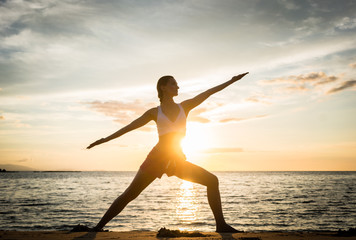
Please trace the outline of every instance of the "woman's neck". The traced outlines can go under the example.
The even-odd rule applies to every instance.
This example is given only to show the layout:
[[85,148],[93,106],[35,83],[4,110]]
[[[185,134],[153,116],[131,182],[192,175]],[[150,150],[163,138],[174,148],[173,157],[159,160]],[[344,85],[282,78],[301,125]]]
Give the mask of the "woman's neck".
[[173,99],[174,98],[163,98],[161,101],[161,105],[170,106],[171,105],[175,105],[176,104]]

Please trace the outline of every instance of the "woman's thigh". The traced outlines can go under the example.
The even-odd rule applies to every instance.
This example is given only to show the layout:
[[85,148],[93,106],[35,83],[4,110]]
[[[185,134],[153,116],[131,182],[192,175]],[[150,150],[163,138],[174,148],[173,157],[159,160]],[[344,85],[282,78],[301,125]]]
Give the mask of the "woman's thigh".
[[186,180],[192,182],[201,184],[207,186],[213,184],[218,184],[218,181],[216,176],[203,168],[187,161],[183,161],[185,162],[183,163],[178,166],[174,175],[184,180]]
[[142,191],[154,181],[156,177],[153,176],[139,169],[139,170],[131,183],[124,193],[127,194],[128,194],[134,197],[138,196]]

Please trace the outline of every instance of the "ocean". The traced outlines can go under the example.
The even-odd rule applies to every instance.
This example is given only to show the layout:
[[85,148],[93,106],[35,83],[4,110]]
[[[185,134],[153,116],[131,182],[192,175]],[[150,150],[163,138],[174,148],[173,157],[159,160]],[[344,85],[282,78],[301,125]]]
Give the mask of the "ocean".
[[[356,224],[356,172],[214,172],[219,178],[223,210],[227,222],[237,229],[245,231],[301,231],[333,230],[354,228]],[[135,172],[7,172],[0,174],[0,230],[70,230],[74,225],[83,224],[92,227],[97,223],[115,198],[123,192],[135,176]],[[112,231],[150,230],[155,232],[162,227],[173,229],[196,231],[215,231],[215,223],[206,196],[206,187],[181,180],[175,177],[168,177],[164,175],[161,179],[157,179],[136,199],[127,206],[121,214],[108,223],[105,229]]]

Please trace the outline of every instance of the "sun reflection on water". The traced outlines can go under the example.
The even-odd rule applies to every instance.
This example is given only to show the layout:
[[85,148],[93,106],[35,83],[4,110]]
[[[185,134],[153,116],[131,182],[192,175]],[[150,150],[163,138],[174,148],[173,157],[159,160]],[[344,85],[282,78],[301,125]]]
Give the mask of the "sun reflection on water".
[[179,222],[183,225],[180,225],[179,230],[184,231],[192,231],[196,230],[195,228],[191,226],[197,219],[197,214],[199,205],[198,203],[197,194],[195,189],[193,183],[186,181],[182,181],[180,186],[180,190],[178,192],[177,201],[176,214],[178,218]]

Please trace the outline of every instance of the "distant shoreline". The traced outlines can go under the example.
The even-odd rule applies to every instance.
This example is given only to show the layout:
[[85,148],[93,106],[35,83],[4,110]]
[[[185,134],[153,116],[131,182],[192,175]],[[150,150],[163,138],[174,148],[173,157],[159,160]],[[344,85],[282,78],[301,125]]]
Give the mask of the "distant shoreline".
[[[15,172],[137,172],[137,170],[88,170],[7,170],[3,172],[1,171],[0,173]],[[268,172],[272,173],[295,172],[307,172],[311,173],[315,172],[318,173],[323,172],[321,173],[333,172],[337,173],[338,172],[356,172],[352,170],[352,171],[326,170],[327,171],[322,170],[318,171],[312,170],[300,170],[296,171],[292,170],[278,171],[272,170],[274,171],[267,171],[269,170],[264,171],[260,170],[252,171],[246,171],[238,170],[234,171],[230,170],[224,171],[216,171],[212,170],[211,172],[215,172],[220,173],[218,172],[225,173],[237,172],[244,173],[249,173],[249,172],[253,173],[257,173],[259,172],[264,173],[268,173]]]
[[34,172],[84,172],[82,171],[62,171],[58,170],[60,171],[31,171]]

